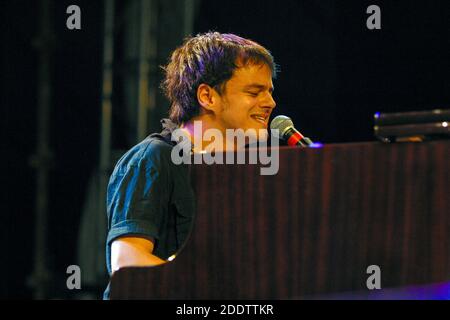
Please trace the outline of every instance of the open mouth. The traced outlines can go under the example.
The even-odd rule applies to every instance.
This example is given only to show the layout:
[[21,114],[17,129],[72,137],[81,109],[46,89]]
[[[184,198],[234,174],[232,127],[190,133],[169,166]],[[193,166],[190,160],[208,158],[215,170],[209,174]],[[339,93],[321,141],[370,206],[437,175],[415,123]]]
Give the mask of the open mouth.
[[251,115],[252,118],[256,121],[262,124],[266,125],[268,116],[264,115]]

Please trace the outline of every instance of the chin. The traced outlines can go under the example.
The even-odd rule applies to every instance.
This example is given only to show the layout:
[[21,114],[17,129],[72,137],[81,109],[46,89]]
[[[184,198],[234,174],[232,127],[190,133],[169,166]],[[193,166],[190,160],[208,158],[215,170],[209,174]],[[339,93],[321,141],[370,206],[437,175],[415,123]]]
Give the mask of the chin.
[[245,144],[252,144],[256,143],[260,141],[267,141],[269,136],[267,126],[263,124],[258,124],[250,123],[252,124],[248,124],[238,127],[233,128],[235,129],[227,129],[227,140],[231,140],[231,137],[228,137],[229,134],[238,136],[240,137],[239,142],[240,140],[242,144],[245,140]]
[[268,136],[268,132],[267,128],[263,128],[256,131],[258,132],[257,139],[259,141],[265,141],[267,140],[269,135]]
[[268,138],[268,131],[266,127],[262,126],[260,127],[255,127],[247,129],[248,136],[252,139],[258,141],[266,141]]

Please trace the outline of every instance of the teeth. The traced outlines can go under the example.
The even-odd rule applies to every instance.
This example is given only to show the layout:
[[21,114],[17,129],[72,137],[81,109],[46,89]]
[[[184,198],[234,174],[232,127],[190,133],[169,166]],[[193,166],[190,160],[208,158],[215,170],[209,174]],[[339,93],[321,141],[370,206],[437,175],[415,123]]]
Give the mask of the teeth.
[[256,115],[252,116],[257,120],[261,122],[265,123],[265,117]]

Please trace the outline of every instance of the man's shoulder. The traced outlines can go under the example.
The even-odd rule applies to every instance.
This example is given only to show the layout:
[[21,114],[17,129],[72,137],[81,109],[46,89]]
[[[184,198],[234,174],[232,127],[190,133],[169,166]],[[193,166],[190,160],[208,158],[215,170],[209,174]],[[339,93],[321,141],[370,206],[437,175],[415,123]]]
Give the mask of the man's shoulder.
[[164,137],[159,134],[153,134],[151,135],[150,135],[146,138],[139,144],[136,146],[142,145],[141,147],[145,149],[146,152],[151,153],[160,153],[169,154],[171,153],[174,146],[174,143],[170,141],[167,137]]
[[150,167],[156,169],[164,167],[167,167],[171,160],[171,156],[173,145],[159,135],[150,135],[142,141],[134,146],[126,152],[123,155],[116,164],[116,173],[123,172],[133,167],[138,167],[142,169]]

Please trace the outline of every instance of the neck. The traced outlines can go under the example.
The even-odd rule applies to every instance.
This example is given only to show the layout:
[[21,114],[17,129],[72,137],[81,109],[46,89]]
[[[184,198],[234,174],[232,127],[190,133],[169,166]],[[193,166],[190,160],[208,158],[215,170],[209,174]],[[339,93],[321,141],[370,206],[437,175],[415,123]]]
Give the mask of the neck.
[[204,151],[207,147],[213,143],[213,140],[204,140],[203,138],[206,131],[212,129],[218,130],[222,135],[222,144],[218,144],[216,140],[214,140],[214,149],[216,152],[229,151],[234,151],[235,149],[234,141],[227,141],[226,133],[225,129],[219,127],[210,121],[201,117],[196,117],[181,125],[181,129],[185,131],[190,138],[191,142],[194,146],[194,152],[200,152]]

